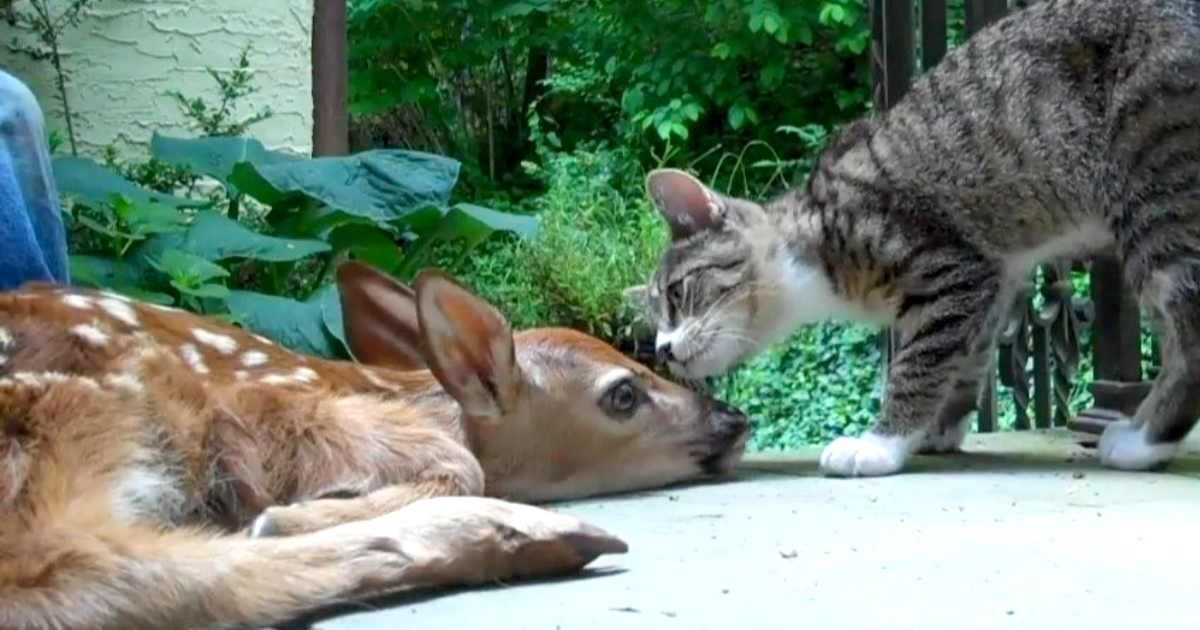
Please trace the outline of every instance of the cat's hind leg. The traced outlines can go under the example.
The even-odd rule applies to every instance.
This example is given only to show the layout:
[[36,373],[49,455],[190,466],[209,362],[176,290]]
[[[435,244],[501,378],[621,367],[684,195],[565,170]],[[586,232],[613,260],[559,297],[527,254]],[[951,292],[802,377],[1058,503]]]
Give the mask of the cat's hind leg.
[[1132,419],[1116,422],[1107,427],[1100,439],[1098,449],[1102,464],[1111,468],[1127,470],[1153,470],[1163,467],[1175,457],[1183,440],[1191,431],[1200,417],[1200,265],[1199,252],[1170,256],[1150,256],[1140,252],[1126,264],[1158,260],[1172,260],[1159,269],[1142,275],[1134,273],[1135,286],[1141,285],[1142,304],[1151,312],[1160,348],[1161,369],[1145,399],[1141,402]]
[[907,293],[897,322],[902,341],[888,369],[882,412],[877,424],[860,437],[842,437],[829,444],[821,455],[820,466],[825,475],[846,477],[887,475],[900,471],[910,457],[932,433],[940,430],[939,420],[957,414],[954,431],[961,427],[969,410],[962,411],[963,400],[974,398],[969,392],[978,392],[980,360],[987,357],[1004,311],[1010,304],[1000,265],[971,252],[945,251],[926,260],[930,270],[913,272],[922,282]]

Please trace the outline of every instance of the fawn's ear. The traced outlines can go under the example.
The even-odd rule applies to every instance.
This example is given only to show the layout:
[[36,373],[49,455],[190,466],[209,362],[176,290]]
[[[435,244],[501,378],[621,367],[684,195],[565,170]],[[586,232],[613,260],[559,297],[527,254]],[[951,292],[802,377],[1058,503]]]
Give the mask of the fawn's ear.
[[707,187],[692,175],[677,169],[656,169],[648,174],[645,183],[648,197],[668,225],[673,240],[682,239],[702,231],[718,228],[723,224],[726,207],[724,197]]
[[507,321],[497,309],[446,274],[433,269],[425,269],[418,273],[415,282],[418,301],[417,308],[425,358],[438,381],[462,406],[468,417],[496,419],[512,410],[517,403],[522,377],[516,358],[512,331]]
[[348,260],[337,267],[336,277],[343,316],[345,334],[351,355],[360,363],[406,371],[423,369],[427,367],[420,348],[421,340],[417,311],[415,290],[370,265]]

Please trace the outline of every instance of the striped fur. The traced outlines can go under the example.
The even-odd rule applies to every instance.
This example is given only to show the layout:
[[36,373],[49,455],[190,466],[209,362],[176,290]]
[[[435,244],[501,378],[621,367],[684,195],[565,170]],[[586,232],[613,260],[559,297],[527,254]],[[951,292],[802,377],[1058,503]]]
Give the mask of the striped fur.
[[913,451],[957,449],[994,337],[1017,287],[1039,263],[1114,247],[1126,265],[1127,281],[1153,316],[1164,351],[1162,372],[1133,418],[1110,427],[1099,444],[1102,462],[1119,469],[1153,469],[1170,461],[1200,412],[1200,5],[1196,0],[1048,0],[1011,14],[975,35],[915,82],[908,94],[892,110],[850,124],[826,147],[805,184],[763,204],[720,195],[681,171],[659,170],[647,177],[648,194],[671,228],[672,240],[643,296],[659,327],[659,351],[679,374],[694,377],[723,373],[803,324],[839,318],[895,325],[903,340],[890,366],[882,415],[867,435],[834,441],[822,455],[823,469],[833,475],[877,475],[898,472]]

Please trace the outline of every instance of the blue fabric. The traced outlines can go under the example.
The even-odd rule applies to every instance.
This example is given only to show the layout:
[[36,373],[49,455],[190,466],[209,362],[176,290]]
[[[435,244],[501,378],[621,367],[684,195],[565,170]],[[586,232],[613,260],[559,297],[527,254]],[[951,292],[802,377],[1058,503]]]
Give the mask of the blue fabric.
[[22,82],[0,69],[0,291],[13,289],[28,281],[39,280],[65,284],[69,283],[65,229],[59,206],[56,186],[54,182],[42,111],[35,97]]

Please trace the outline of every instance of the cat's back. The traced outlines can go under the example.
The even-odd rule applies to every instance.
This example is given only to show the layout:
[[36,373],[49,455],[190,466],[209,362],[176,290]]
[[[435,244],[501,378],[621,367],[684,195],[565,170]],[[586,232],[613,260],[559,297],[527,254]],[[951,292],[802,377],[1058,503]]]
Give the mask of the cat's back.
[[1062,197],[1063,211],[1071,212],[1069,206],[1100,206],[1123,192],[1149,146],[1162,141],[1163,129],[1178,127],[1181,121],[1200,120],[1200,99],[1195,98],[1200,84],[1200,2],[1193,0],[1044,0],[1006,16],[947,53],[944,59],[914,82],[907,96],[880,121],[879,155],[897,181],[920,187],[951,190],[1000,191],[1015,204],[1048,195]]

